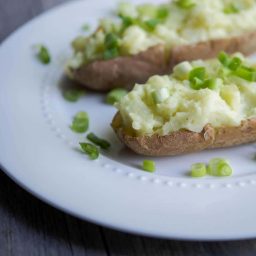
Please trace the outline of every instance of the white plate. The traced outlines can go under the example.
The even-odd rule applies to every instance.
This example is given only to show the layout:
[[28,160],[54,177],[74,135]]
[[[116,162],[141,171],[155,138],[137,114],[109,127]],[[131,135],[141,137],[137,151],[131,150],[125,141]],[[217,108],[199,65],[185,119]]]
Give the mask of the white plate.
[[[65,60],[70,54],[69,43],[81,30],[81,26],[85,21],[96,27],[98,17],[109,15],[116,2],[98,1],[76,1],[57,8],[39,17],[21,28],[4,42],[0,48],[0,162],[7,174],[32,193],[47,202],[63,210],[87,220],[121,230],[153,236],[169,238],[215,240],[256,237],[256,206],[255,202],[256,186],[256,163],[254,159],[256,149],[253,144],[228,149],[209,151],[182,156],[153,159],[157,162],[157,173],[151,174],[141,171],[138,167],[144,158],[136,155],[123,148],[116,138],[109,124],[115,112],[114,108],[103,103],[104,96],[89,93],[77,103],[69,103],[62,98],[60,87]],[[105,153],[96,161],[91,161],[76,149],[79,141],[84,140],[84,136],[76,135],[70,131],[69,126],[73,115],[80,110],[88,111],[91,119],[90,127],[93,132],[112,141],[112,148],[109,153]],[[192,179],[187,174],[190,164],[199,161],[208,161],[211,157],[228,157],[234,169],[234,175],[229,178],[212,178]],[[47,44],[52,52],[53,62],[48,66],[41,65],[35,58],[31,46],[41,42]]]

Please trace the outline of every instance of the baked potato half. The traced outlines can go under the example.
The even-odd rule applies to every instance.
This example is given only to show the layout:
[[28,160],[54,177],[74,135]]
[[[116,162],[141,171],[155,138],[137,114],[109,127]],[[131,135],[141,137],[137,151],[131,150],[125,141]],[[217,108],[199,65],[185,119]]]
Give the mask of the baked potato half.
[[215,148],[228,147],[256,141],[256,68],[240,54],[230,56],[223,52],[215,59],[204,61],[200,60],[189,62],[183,62],[174,67],[173,73],[169,76],[153,76],[143,85],[135,85],[132,91],[122,98],[120,102],[116,104],[118,111],[113,120],[111,125],[121,142],[134,151],[139,154],[151,156],[162,156],[175,155]]
[[[185,60],[207,59],[215,57],[221,50],[230,53],[239,52],[248,55],[256,51],[256,23],[254,18],[256,14],[256,2],[238,0],[235,5],[225,0],[217,0],[213,1],[203,0],[199,2],[192,0],[188,1],[176,0],[169,3],[156,5],[146,4],[137,6],[127,3],[121,4],[117,12],[120,21],[108,20],[103,20],[96,31],[88,37],[78,37],[73,43],[74,54],[67,66],[67,73],[70,78],[91,89],[99,91],[106,91],[118,87],[131,89],[135,83],[145,83],[149,77],[155,74],[161,75],[170,73],[175,65]],[[184,2],[191,3],[184,7]]]

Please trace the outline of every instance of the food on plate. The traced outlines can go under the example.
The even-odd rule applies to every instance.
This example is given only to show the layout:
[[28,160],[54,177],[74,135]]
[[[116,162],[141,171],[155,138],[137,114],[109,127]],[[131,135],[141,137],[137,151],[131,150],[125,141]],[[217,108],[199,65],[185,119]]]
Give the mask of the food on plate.
[[212,1],[206,0],[199,1],[191,0],[174,0],[169,3],[156,5],[150,4],[135,6],[130,3],[123,3],[119,6],[118,13],[119,19],[103,19],[94,33],[88,37],[80,36],[75,39],[72,44],[74,51],[73,57],[68,62],[66,71],[70,78],[92,89],[100,91],[107,91],[117,87],[131,89],[135,82],[144,83],[151,76],[155,74],[163,75],[169,73],[174,65],[185,60],[204,59],[214,58],[222,50],[231,53],[239,51],[246,55],[256,51],[256,24],[255,20],[256,12],[256,2],[252,0],[238,0],[234,2],[226,0],[216,0]]
[[79,143],[81,148],[84,153],[86,153],[91,160],[96,160],[99,156],[99,149],[94,145],[90,143]]
[[191,169],[190,173],[191,177],[196,177],[194,178],[203,177],[207,174],[213,176],[223,177],[232,175],[232,169],[227,160],[222,158],[214,158],[210,160],[207,166],[203,163],[195,163],[191,165]]
[[191,177],[196,177],[194,178],[203,177],[207,174],[206,165],[204,163],[195,163],[191,165],[191,171],[190,173]]
[[156,168],[155,167],[155,162],[151,160],[144,160],[142,164],[142,169],[145,171],[150,172],[152,172],[150,173],[155,172]]
[[41,44],[39,44],[35,46],[36,51],[37,53],[37,57],[39,61],[43,64],[45,64],[45,65],[50,63],[51,62],[51,58],[50,53],[47,47]]
[[227,147],[255,141],[256,137],[256,70],[251,63],[240,54],[230,56],[222,51],[218,58],[206,61],[198,60],[190,62],[186,61],[175,66],[171,75],[160,76],[156,75],[151,77],[143,86],[136,84],[132,91],[122,98],[120,102],[115,105],[118,111],[112,122],[112,127],[122,142],[134,151],[140,154],[155,156],[175,155],[212,148]]
[[126,95],[128,91],[122,88],[116,88],[112,90],[107,94],[106,99],[106,103],[111,104],[109,105],[113,105],[117,102],[120,101],[122,97]]
[[71,89],[67,89],[63,92],[63,96],[67,101],[72,102],[77,102],[81,96],[83,96],[85,93],[85,91],[80,89],[70,88]]
[[222,177],[225,176],[230,176],[232,173],[232,169],[227,160],[220,158],[214,158],[210,160],[207,169],[207,171],[209,175]]
[[79,112],[74,116],[72,124],[70,127],[71,130],[77,133],[84,133],[88,130],[89,126],[89,117],[87,113],[82,111],[80,112]]
[[87,136],[87,139],[97,145],[101,147],[100,148],[104,149],[108,149],[111,145],[109,142],[103,139],[98,137],[93,133],[89,133]]

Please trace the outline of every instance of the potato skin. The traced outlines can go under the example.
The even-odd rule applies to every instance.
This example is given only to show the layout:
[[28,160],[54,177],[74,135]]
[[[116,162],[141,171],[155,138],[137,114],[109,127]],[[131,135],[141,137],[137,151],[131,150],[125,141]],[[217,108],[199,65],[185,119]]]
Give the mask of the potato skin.
[[98,60],[80,67],[80,68],[71,70],[71,72],[73,79],[86,87],[98,91],[108,91],[117,87],[122,87],[131,90],[135,83],[144,83],[153,75],[160,75],[169,74],[175,65],[185,60],[206,59],[215,57],[221,51],[225,51],[228,53],[240,52],[246,55],[248,55],[256,51],[256,31],[252,31],[239,36],[223,39],[212,40],[191,45],[184,45],[175,47],[167,54],[163,45],[157,45],[150,48],[145,51],[133,56],[123,56],[108,60]]
[[203,130],[199,133],[183,130],[171,133],[171,134],[163,136],[156,135],[148,136],[132,136],[126,133],[125,132],[122,126],[122,120],[119,111],[114,118],[111,125],[120,140],[128,147],[139,154],[149,156],[169,156],[201,151],[207,149],[228,147],[256,141],[256,120],[255,118],[242,121],[241,125],[237,127],[226,127],[214,128],[210,125],[206,125]]

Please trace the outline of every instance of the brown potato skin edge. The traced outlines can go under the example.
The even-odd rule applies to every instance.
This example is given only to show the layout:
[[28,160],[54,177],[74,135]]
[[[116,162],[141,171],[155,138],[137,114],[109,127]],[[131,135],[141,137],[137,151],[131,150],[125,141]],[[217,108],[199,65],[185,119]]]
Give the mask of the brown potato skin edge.
[[122,120],[119,111],[114,118],[111,125],[121,142],[122,142],[133,151],[139,154],[149,156],[169,156],[201,151],[207,149],[229,147],[256,141],[256,118],[249,119],[241,122],[241,125],[236,127],[224,127],[214,128],[210,125],[206,125],[202,131],[203,132],[198,133],[185,130],[174,132],[168,135],[162,136],[157,135],[147,136],[131,136],[125,132],[122,126]]
[[163,45],[158,45],[151,47],[145,51],[133,56],[123,56],[108,60],[100,60],[94,61],[79,68],[71,70],[71,72],[73,79],[86,87],[98,91],[108,91],[117,87],[122,87],[131,90],[135,83],[145,83],[148,79],[150,77],[155,74],[162,75],[170,73],[175,65],[185,60],[208,59],[215,57],[220,51],[224,51],[228,53],[240,52],[246,55],[248,55],[256,51],[256,31],[253,31],[229,38],[212,40],[205,42],[201,42],[190,45],[184,45],[175,47],[167,54]]

